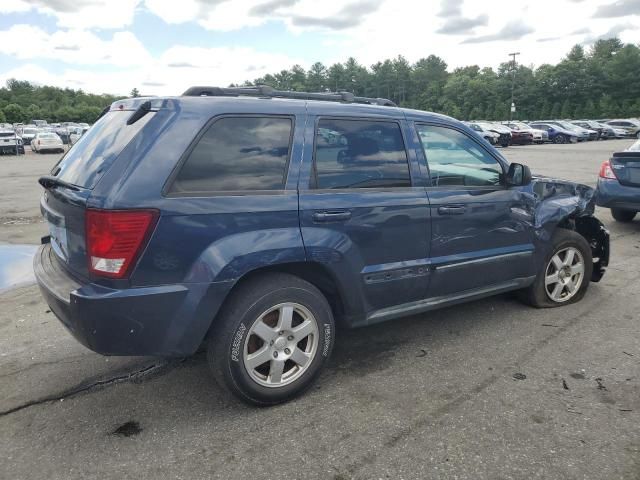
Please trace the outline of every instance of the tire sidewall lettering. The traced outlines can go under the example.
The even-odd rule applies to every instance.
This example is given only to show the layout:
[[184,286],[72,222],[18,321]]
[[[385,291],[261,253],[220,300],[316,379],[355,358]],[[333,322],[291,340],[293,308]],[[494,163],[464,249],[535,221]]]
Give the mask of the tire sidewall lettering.
[[235,362],[240,362],[241,353],[243,349],[243,343],[244,337],[247,331],[247,328],[244,323],[240,323],[240,324],[234,335],[231,345],[231,360]]

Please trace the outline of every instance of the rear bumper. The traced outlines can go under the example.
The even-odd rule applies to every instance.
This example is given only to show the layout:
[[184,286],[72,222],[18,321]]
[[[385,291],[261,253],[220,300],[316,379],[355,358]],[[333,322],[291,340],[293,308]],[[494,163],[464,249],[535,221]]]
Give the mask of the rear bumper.
[[23,145],[19,145],[16,147],[15,143],[14,145],[4,145],[0,146],[0,152],[3,154],[15,154],[17,149],[18,153],[23,154],[24,154],[24,147]]
[[596,202],[598,206],[609,208],[616,208],[640,211],[640,187],[633,187],[621,185],[617,180],[598,178]]
[[195,353],[202,342],[223,300],[231,287],[231,281],[208,284],[194,283],[120,289],[113,289],[75,278],[61,265],[49,244],[41,246],[34,258],[34,271],[40,289],[51,310],[78,341],[91,350],[104,355],[186,356]]

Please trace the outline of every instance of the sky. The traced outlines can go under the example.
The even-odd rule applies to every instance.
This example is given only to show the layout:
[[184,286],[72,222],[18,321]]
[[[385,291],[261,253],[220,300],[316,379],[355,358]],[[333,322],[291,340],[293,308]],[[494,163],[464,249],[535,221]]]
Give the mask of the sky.
[[451,68],[473,64],[494,67],[509,59],[508,53],[520,51],[519,62],[532,66],[558,62],[577,42],[587,47],[600,38],[618,36],[623,42],[640,44],[640,0],[321,0],[66,0],[0,0],[0,85],[10,78],[98,93],[126,95],[134,88],[147,95],[178,95],[192,85],[224,86],[249,80],[299,64],[306,68],[318,60],[327,65],[354,57],[365,66],[400,55],[412,62],[432,54],[442,57]]

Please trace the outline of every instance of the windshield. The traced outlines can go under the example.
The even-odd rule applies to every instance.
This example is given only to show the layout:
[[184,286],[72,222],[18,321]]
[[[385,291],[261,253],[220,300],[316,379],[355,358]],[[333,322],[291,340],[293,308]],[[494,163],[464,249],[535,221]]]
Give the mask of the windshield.
[[23,130],[23,134],[27,134],[31,135],[32,134],[34,135],[38,132],[36,131],[38,130],[29,128],[30,129],[25,129]]
[[571,124],[567,122],[556,122],[558,125],[567,130],[572,131],[577,131],[581,130],[581,128]]
[[102,176],[121,152],[132,139],[154,115],[147,115],[131,125],[126,125],[127,120],[131,115],[132,111],[110,111],[99,120],[76,143],[53,169],[52,173],[62,180],[71,184],[90,189],[94,187]]
[[637,141],[626,150],[630,151],[640,151],[640,140]]

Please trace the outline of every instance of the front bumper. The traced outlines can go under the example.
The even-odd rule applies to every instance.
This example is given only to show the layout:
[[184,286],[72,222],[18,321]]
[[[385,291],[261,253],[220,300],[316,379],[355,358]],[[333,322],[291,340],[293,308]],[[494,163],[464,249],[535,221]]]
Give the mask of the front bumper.
[[50,245],[46,244],[40,247],[34,258],[34,271],[40,289],[51,310],[76,339],[89,349],[104,355],[186,356],[195,353],[202,342],[224,298],[232,286],[229,281],[209,284],[195,283],[119,289],[113,289],[72,276],[60,263]]
[[636,187],[621,185],[617,180],[598,178],[596,197],[596,202],[598,206],[609,208],[616,208],[640,211],[640,187]]

